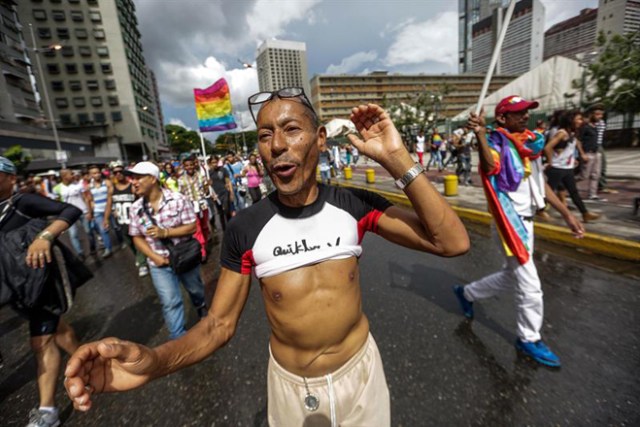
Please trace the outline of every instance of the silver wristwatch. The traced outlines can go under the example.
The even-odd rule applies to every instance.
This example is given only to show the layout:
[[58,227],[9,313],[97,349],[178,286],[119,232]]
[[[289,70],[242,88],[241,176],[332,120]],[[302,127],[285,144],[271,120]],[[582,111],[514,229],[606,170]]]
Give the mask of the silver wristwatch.
[[409,169],[404,175],[395,181],[395,185],[402,190],[414,180],[418,176],[425,171],[422,165],[417,163]]

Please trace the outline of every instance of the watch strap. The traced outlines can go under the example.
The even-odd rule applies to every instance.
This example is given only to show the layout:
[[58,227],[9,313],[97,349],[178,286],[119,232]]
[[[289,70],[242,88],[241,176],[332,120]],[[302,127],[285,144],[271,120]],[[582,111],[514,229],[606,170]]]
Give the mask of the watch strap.
[[415,163],[404,175],[395,181],[395,185],[400,189],[403,190],[416,178],[425,171],[423,166],[419,163]]

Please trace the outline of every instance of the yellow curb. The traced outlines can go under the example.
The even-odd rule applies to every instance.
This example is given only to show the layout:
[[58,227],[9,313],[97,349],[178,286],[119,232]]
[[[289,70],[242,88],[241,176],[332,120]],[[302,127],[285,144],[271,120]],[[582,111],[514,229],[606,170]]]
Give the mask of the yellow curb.
[[[576,239],[567,228],[543,223],[535,223],[535,233],[538,238],[571,247],[578,247],[594,253],[624,260],[635,261],[640,261],[640,243],[632,241],[594,233],[586,233],[582,239]],[[396,204],[411,207],[412,205],[406,195],[380,190],[374,187],[358,185],[353,183],[337,182],[337,186],[365,189],[379,194]],[[452,205],[453,210],[457,213],[460,218],[487,225],[491,223],[491,215],[487,212]]]

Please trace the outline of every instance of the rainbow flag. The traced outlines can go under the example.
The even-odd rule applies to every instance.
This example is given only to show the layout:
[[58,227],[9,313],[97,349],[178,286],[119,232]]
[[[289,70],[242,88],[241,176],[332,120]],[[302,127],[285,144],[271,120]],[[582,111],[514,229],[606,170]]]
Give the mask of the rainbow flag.
[[199,128],[201,132],[209,132],[233,129],[237,127],[232,114],[232,107],[228,85],[225,79],[221,78],[208,88],[204,89],[194,89],[196,112],[198,119]]

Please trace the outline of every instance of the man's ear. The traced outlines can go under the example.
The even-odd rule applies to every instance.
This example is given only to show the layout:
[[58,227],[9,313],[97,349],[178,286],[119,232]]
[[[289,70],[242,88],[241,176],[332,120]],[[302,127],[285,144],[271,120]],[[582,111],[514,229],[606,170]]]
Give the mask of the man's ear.
[[504,115],[505,114],[497,114],[495,117],[495,121],[502,126],[506,123],[506,119]]
[[325,127],[324,126],[320,126],[317,131],[317,139],[318,149],[322,150],[326,146],[327,136],[327,132]]

